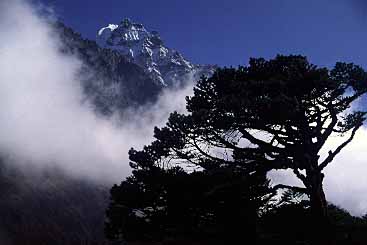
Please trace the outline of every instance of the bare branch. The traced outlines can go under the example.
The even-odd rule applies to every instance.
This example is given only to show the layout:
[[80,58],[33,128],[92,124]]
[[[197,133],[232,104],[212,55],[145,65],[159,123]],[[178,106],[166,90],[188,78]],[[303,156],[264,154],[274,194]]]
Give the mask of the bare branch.
[[306,176],[301,173],[300,173],[298,169],[293,169],[294,174],[301,180],[306,187],[308,186]]
[[273,151],[279,153],[280,153],[284,152],[284,148],[277,147],[265,141],[259,139],[250,134],[248,131],[244,130],[240,130],[241,134],[242,132],[243,137],[250,141],[252,143],[268,150]]
[[352,141],[357,131],[362,125],[362,123],[359,123],[354,127],[350,136],[347,140],[337,147],[335,151],[334,152],[330,151],[328,156],[318,167],[318,168],[320,171],[324,169],[329,163],[333,161],[334,157],[347,145]]
[[210,154],[204,151],[196,142],[196,140],[194,136],[193,138],[191,138],[193,142],[193,146],[203,155],[208,158],[212,159],[214,161],[221,162],[225,162],[225,160],[217,157],[213,156]]

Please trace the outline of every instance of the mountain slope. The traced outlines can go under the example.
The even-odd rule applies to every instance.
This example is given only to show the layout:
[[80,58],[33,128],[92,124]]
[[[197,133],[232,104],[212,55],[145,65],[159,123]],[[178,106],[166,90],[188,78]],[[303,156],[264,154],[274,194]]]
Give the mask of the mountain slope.
[[76,55],[82,62],[82,66],[79,76],[86,95],[96,106],[96,110],[101,113],[109,115],[116,111],[122,111],[128,107],[133,107],[154,101],[162,89],[162,86],[159,85],[145,73],[143,69],[131,62],[124,56],[115,51],[101,48],[93,41],[81,38],[81,35],[60,23],[55,24],[55,32],[61,39],[63,46],[61,51],[67,54]]
[[29,168],[17,169],[3,162],[0,167],[0,244],[5,245],[42,245],[103,244],[104,240],[103,228],[104,224],[104,214],[108,198],[108,191],[109,187],[107,185],[94,183],[69,177],[61,171],[57,169],[39,170],[30,170]]
[[[201,77],[211,75],[216,67],[211,65],[194,65],[188,61],[178,52],[165,46],[156,32],[148,32],[143,25],[133,23],[125,19],[122,26],[112,25],[101,29],[96,42],[82,38],[81,35],[59,22],[55,25],[55,29],[63,43],[62,52],[75,55],[82,61],[83,67],[79,74],[86,95],[96,106],[96,111],[103,114],[110,115],[115,112],[122,113],[127,107],[136,107],[156,100],[163,88],[177,88]],[[125,42],[123,37],[129,36]]]

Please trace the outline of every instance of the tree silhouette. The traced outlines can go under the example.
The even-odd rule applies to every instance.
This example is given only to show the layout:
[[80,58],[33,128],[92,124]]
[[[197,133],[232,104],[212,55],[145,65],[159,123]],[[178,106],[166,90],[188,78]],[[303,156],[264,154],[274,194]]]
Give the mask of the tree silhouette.
[[[363,69],[352,64],[337,63],[333,69],[319,68],[309,63],[304,56],[277,56],[274,60],[251,59],[247,67],[218,69],[211,78],[202,78],[194,89],[194,96],[187,99],[187,114],[172,113],[166,126],[160,129],[155,127],[155,141],[141,151],[130,150],[131,166],[135,169],[134,176],[143,170],[164,169],[174,169],[174,166],[180,166],[187,171],[197,171],[201,170],[212,171],[219,168],[229,168],[233,171],[240,169],[243,176],[250,176],[254,173],[261,173],[276,169],[290,169],[303,183],[304,187],[279,185],[274,188],[288,188],[307,194],[310,200],[310,206],[313,224],[310,228],[310,233],[314,238],[315,243],[322,243],[325,238],[327,221],[327,204],[323,188],[324,169],[347,144],[351,142],[357,131],[364,123],[366,112],[352,110],[351,105],[365,93],[367,76]],[[321,158],[320,153],[329,137],[333,135],[345,135],[345,141],[335,149],[330,149],[327,156]],[[158,186],[157,177],[145,186]],[[119,203],[118,195],[112,195],[114,203]],[[125,189],[124,183],[119,187],[115,187],[115,191]],[[161,198],[155,191],[155,198]]]
[[269,183],[264,173],[249,175],[241,169],[233,169],[229,167],[220,167],[213,169],[190,172],[179,167],[161,167],[156,164],[149,166],[142,166],[137,158],[133,158],[140,154],[132,150],[131,157],[137,161],[134,167],[133,175],[129,177],[118,186],[116,184],[111,190],[111,203],[107,211],[106,234],[109,239],[114,240],[137,241],[163,241],[172,240],[186,244],[193,242],[210,242],[210,244],[222,244],[226,241],[240,242],[256,240],[256,225],[259,209],[264,207],[273,195],[272,190],[268,187]]
[[[210,79],[202,79],[196,87],[194,96],[188,100],[189,117],[193,122],[191,126],[195,134],[204,135],[200,139],[207,145],[219,144],[232,150],[234,158],[243,165],[251,165],[255,168],[278,169],[292,169],[294,173],[304,184],[304,189],[290,187],[309,195],[312,214],[315,222],[315,233],[324,230],[319,228],[325,226],[327,214],[327,205],[323,188],[324,169],[347,144],[351,142],[357,130],[362,126],[366,112],[350,110],[352,103],[358,99],[366,92],[367,78],[366,72],[361,68],[352,64],[337,63],[333,69],[319,68],[309,63],[305,57],[299,56],[278,56],[273,60],[267,61],[263,59],[251,59],[248,67],[241,67],[237,69],[226,69],[218,70]],[[346,135],[346,140],[335,149],[329,150],[327,158],[321,159],[320,153],[328,138],[333,134]],[[177,123],[171,128],[178,128],[181,123]]]
[[145,169],[135,169],[133,175],[118,186],[114,186],[111,191],[112,201],[107,212],[108,221],[106,225],[106,235],[112,240],[122,239],[129,241],[161,241],[169,239],[182,240],[212,240],[220,243],[226,240],[254,240],[258,207],[263,207],[272,195],[264,174],[245,175],[240,171],[227,168],[221,168],[209,171],[198,171],[189,173],[178,167],[163,169],[159,167],[150,167]]

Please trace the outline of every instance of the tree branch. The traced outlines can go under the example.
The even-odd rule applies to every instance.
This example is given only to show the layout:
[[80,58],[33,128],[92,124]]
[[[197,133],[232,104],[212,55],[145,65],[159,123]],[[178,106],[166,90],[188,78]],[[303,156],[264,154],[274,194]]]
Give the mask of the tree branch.
[[330,105],[326,105],[330,112],[331,120],[330,124],[327,127],[324,132],[324,133],[321,134],[318,139],[317,145],[318,151],[324,145],[327,139],[332,133],[334,128],[337,124],[338,121],[337,114],[334,109],[332,104]]
[[334,152],[330,151],[328,157],[318,166],[318,170],[323,170],[334,158],[342,149],[352,141],[357,131],[363,124],[360,122],[354,127],[352,132],[350,136],[347,140],[337,147],[335,151]]
[[259,146],[260,147],[262,147],[268,150],[273,151],[279,153],[285,152],[284,151],[284,149],[279,147],[277,147],[269,143],[259,139],[255,137],[245,130],[240,130],[241,134],[242,132],[243,137],[250,141],[252,143]]
[[300,173],[298,169],[293,169],[293,171],[297,178],[299,178],[303,183],[306,187],[308,186],[306,176],[301,173]]

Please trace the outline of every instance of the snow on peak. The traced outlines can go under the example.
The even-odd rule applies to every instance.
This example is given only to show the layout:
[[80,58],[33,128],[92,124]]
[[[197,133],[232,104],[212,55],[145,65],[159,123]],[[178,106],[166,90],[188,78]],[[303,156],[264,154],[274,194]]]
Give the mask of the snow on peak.
[[99,45],[105,48],[109,48],[118,50],[121,52],[127,54],[136,53],[138,52],[132,52],[127,49],[133,49],[139,46],[143,49],[143,46],[148,46],[145,44],[161,43],[158,33],[154,32],[151,33],[147,31],[143,25],[138,23],[133,23],[130,19],[126,18],[118,25],[114,24],[110,24],[106,27],[99,30],[97,37],[97,41]]
[[102,34],[107,30],[109,31],[107,32],[111,32],[118,28],[118,25],[112,24],[107,25],[109,26],[102,28],[100,31],[99,29],[98,36],[104,35]]
[[168,86],[176,82],[177,77],[183,77],[186,75],[195,73],[199,66],[192,64],[187,60],[178,52],[165,46],[158,32],[156,31],[149,31],[141,24],[132,22],[129,18],[124,18],[119,25],[111,24],[99,30],[97,36],[97,42],[101,47],[115,50],[128,57],[133,62],[142,67],[153,78],[164,86]]

